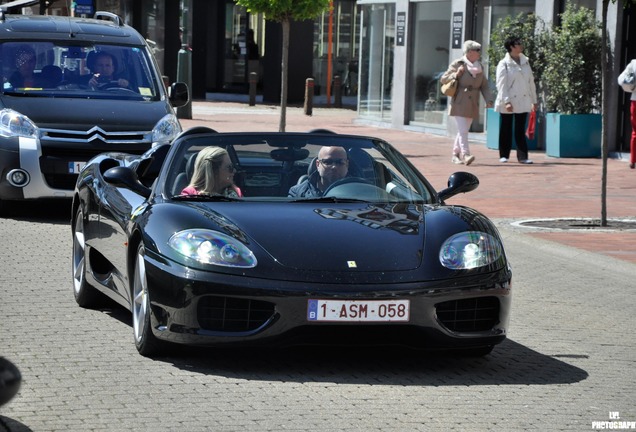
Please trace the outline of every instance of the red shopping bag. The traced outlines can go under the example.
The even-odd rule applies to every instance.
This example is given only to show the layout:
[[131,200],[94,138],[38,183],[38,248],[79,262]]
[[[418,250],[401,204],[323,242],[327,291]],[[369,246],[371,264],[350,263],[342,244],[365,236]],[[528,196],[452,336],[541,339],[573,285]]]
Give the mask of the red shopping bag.
[[526,137],[530,140],[534,140],[535,136],[536,120],[536,111],[531,111],[530,114],[527,127],[526,133]]

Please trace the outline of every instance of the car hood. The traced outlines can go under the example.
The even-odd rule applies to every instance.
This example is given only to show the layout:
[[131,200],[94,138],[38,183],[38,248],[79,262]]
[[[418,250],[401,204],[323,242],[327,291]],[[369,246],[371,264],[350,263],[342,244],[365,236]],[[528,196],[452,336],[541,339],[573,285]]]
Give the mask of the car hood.
[[149,101],[97,99],[39,97],[15,96],[2,95],[2,107],[10,108],[28,117],[40,128],[75,130],[86,131],[97,125],[106,131],[114,130],[119,131],[150,131],[160,119],[170,111],[166,101]]
[[[362,271],[385,272],[411,270],[419,267],[422,259],[424,243],[423,214],[422,206],[405,205],[337,204],[330,205],[311,203],[294,203],[270,205],[255,205],[248,203],[217,203],[207,206],[212,218],[221,216],[224,223],[220,224],[227,233],[236,236],[237,231],[249,239],[248,248],[254,242],[278,264],[294,269],[308,271]],[[203,204],[194,204],[200,211]]]

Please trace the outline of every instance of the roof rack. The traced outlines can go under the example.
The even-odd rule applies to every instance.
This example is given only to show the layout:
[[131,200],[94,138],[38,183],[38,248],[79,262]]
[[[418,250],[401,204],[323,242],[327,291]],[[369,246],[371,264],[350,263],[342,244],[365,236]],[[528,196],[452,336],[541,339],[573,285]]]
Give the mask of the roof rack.
[[95,20],[96,19],[107,19],[111,21],[117,25],[121,27],[125,25],[121,17],[113,13],[104,11],[96,11],[94,15]]

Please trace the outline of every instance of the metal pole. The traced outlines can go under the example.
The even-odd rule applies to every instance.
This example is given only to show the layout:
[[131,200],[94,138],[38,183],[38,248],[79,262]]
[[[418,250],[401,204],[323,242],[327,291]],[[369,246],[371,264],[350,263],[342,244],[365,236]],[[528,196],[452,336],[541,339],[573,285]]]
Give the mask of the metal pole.
[[[192,89],[191,83],[192,79],[191,72],[191,54],[186,44],[182,44],[182,48],[178,51],[177,82],[182,82],[187,84],[189,89]],[[192,119],[192,105],[191,99],[183,106],[177,108],[177,118]]]

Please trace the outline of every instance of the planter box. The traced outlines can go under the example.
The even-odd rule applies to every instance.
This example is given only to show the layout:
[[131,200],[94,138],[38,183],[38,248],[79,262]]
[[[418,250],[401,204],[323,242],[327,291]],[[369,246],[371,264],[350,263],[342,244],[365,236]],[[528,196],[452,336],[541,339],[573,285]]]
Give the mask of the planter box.
[[584,157],[601,157],[601,150],[602,118],[601,114],[583,114],[565,115],[557,113],[546,113],[546,155],[553,157],[565,157],[569,158]]
[[[488,108],[486,113],[487,119],[487,148],[498,150],[499,148],[499,133],[501,121],[500,119],[501,115],[492,108]],[[535,135],[535,139],[532,140],[526,139],[528,150],[535,150],[539,149],[538,140],[538,121],[537,124],[537,129]],[[512,149],[516,151],[516,142],[513,135]],[[525,128],[527,128],[527,121],[529,118],[529,114],[527,117]]]

